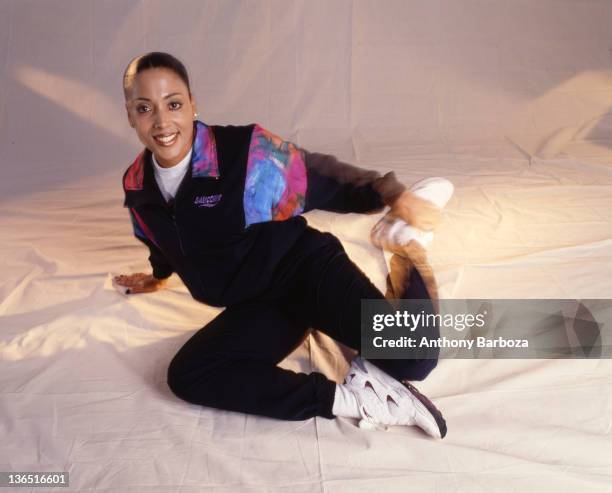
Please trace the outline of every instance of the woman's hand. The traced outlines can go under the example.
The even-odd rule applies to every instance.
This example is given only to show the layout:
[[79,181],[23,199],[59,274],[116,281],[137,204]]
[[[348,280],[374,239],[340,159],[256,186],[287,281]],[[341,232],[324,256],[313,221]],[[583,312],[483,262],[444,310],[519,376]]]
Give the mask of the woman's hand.
[[163,288],[167,282],[167,279],[157,279],[151,274],[139,273],[128,275],[120,275],[114,277],[114,281],[119,285],[127,287],[128,289],[126,294],[145,293],[157,291]]
[[419,197],[406,189],[391,205],[390,213],[400,218],[413,227],[426,231],[430,231],[436,228],[441,223],[441,209],[431,202]]

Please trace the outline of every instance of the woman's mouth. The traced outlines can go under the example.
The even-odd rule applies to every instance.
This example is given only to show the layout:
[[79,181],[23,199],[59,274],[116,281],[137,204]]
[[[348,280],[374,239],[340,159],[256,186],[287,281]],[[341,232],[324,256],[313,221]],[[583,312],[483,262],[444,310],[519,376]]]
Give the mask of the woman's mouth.
[[163,147],[168,147],[174,144],[176,141],[178,135],[177,131],[176,133],[161,135],[154,136],[154,140],[155,140],[157,144]]

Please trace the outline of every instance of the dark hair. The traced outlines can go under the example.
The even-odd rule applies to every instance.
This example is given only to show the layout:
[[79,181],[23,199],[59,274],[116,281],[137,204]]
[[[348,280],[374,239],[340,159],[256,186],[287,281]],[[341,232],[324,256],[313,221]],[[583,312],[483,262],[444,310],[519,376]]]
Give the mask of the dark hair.
[[165,68],[173,71],[183,80],[186,85],[190,96],[191,94],[188,73],[183,63],[172,55],[162,52],[150,52],[132,59],[125,70],[123,78],[123,88],[126,101],[128,100],[131,93],[133,82],[137,74],[145,70],[153,68]]

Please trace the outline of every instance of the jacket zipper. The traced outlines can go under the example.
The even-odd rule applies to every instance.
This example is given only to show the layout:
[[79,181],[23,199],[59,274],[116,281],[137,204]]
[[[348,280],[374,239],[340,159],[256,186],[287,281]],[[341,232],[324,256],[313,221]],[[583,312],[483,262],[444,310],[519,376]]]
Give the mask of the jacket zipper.
[[181,238],[177,223],[176,224],[175,212],[173,208],[170,212],[172,219],[177,235],[181,252],[184,256],[185,254]]

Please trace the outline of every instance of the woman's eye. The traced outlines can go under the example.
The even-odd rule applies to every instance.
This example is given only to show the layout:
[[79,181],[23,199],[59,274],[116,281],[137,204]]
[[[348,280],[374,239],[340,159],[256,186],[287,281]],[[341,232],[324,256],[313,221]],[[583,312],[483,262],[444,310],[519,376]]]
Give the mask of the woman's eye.
[[177,110],[175,109],[180,109],[182,107],[182,103],[174,101],[175,102],[171,102],[170,105],[171,108]]
[[137,107],[137,112],[139,113],[143,113],[147,111],[148,109],[149,108],[145,105],[141,105]]

